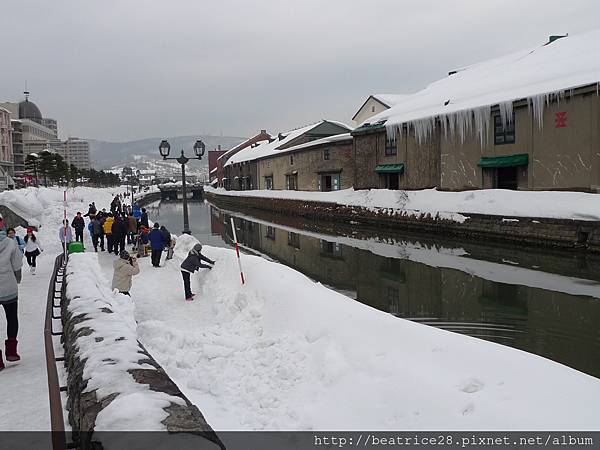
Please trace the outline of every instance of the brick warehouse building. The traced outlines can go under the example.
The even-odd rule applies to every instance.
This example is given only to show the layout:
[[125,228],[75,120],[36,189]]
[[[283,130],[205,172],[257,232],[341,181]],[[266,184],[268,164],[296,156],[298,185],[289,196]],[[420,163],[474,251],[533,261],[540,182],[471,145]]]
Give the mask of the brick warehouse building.
[[354,130],[355,188],[419,189],[433,187],[448,190],[495,188],[536,190],[576,190],[594,192],[600,191],[600,31],[592,31],[581,35],[551,38],[546,44],[455,71],[419,92],[406,96],[396,105],[374,116]]

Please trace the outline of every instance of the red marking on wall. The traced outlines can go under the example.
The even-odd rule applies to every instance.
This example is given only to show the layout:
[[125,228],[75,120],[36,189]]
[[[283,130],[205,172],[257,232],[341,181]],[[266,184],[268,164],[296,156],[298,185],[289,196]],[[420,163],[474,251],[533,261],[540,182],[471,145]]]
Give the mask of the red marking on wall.
[[565,112],[557,112],[555,115],[555,128],[563,128],[567,127],[566,121],[567,119],[567,113]]

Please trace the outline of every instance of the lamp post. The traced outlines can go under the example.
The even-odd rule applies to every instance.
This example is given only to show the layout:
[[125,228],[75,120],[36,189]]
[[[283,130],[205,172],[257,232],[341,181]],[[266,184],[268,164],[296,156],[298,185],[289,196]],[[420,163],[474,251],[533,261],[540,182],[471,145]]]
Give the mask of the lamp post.
[[176,160],[181,165],[182,173],[182,184],[183,206],[183,216],[184,226],[183,233],[186,234],[191,234],[189,227],[188,209],[187,204],[186,184],[185,165],[192,159],[196,159],[201,160],[205,150],[205,145],[201,140],[197,140],[194,145],[193,148],[195,156],[190,158],[186,157],[182,148],[181,154],[178,158],[173,157],[169,157],[170,149],[170,145],[167,140],[162,140],[159,146],[159,151],[164,160]]

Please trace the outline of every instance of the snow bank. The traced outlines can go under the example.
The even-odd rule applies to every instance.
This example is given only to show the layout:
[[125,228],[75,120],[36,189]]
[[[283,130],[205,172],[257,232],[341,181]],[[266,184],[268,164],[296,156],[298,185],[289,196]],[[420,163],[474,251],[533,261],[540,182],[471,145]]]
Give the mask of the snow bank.
[[183,300],[179,263],[196,241],[192,236],[178,238],[174,260],[167,262],[161,270],[144,266],[132,290],[137,310],[140,338],[169,374],[195,403],[202,404],[207,418],[218,430],[258,430],[368,429],[377,430],[411,429],[484,430],[598,429],[600,404],[589,399],[600,399],[600,380],[546,359],[514,349],[396,318],[354,301],[319,284],[288,267],[252,256],[242,255],[247,284],[240,285],[235,251],[205,246],[203,252],[216,262],[214,270],[203,270],[192,277],[192,290],[197,294],[193,303]]
[[78,356],[80,360],[85,361],[82,380],[87,381],[86,393],[96,391],[96,396],[99,401],[113,394],[118,395],[110,404],[100,411],[96,419],[95,431],[110,430],[166,430],[166,426],[161,423],[168,415],[164,409],[172,404],[186,405],[181,398],[150,390],[148,385],[137,383],[128,371],[135,369],[146,369],[157,370],[154,366],[137,362],[147,357],[139,349],[133,303],[128,296],[110,291],[108,281],[102,276],[97,254],[93,253],[72,254],[66,270],[67,282],[66,296],[70,299],[68,310],[75,317],[83,314],[87,319],[76,325],[74,329],[89,328],[91,333],[82,335],[77,338]]
[[[25,219],[32,225],[38,227],[44,223],[45,216],[54,213],[57,209],[62,211],[65,188],[59,187],[39,188],[30,187],[23,189],[0,192],[0,204],[4,205],[11,209]],[[89,203],[94,201],[99,209],[105,207],[109,209],[110,203],[116,194],[125,192],[126,188],[100,188],[79,187],[67,189],[67,200],[68,216],[69,222],[78,210],[84,214],[87,213]],[[58,228],[61,222],[60,220],[54,224]]]
[[428,214],[449,220],[464,222],[470,214],[485,214],[501,216],[509,216],[567,219],[595,221],[600,220],[600,211],[598,204],[600,197],[596,194],[573,192],[539,191],[519,191],[495,189],[466,191],[462,192],[448,192],[431,189],[415,191],[401,191],[382,189],[360,190],[349,189],[329,192],[275,190],[228,191],[222,188],[205,187],[205,191],[219,195],[234,196],[274,198],[326,202],[347,206],[358,206],[374,211],[385,209],[416,216]]

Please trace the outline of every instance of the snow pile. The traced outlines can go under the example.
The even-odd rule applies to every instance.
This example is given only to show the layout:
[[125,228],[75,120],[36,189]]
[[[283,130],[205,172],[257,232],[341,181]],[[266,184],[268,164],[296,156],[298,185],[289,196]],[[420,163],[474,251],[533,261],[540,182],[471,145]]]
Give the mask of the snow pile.
[[478,133],[483,147],[487,136],[492,106],[499,105],[503,123],[512,120],[513,101],[527,99],[536,121],[541,128],[544,107],[552,100],[560,100],[571,94],[572,89],[584,86],[598,84],[600,80],[600,29],[592,31],[559,39],[549,44],[521,51],[464,68],[449,76],[433,83],[417,93],[406,96],[394,106],[368,119],[370,123],[385,122],[389,137],[395,138],[396,134],[406,133],[402,125],[407,123],[420,143],[431,135],[436,125],[436,119],[440,120],[445,135],[459,135],[462,142],[468,134]]
[[[44,217],[57,209],[62,211],[65,188],[59,187],[39,188],[29,187],[24,189],[0,192],[0,202],[28,221],[29,224],[38,227],[45,222]],[[105,207],[109,209],[110,203],[116,194],[125,192],[127,187],[117,188],[100,188],[79,187],[67,189],[67,198],[68,216],[69,222],[78,210],[84,214],[87,213],[89,203],[94,201],[99,209]],[[60,220],[54,224],[58,228],[61,222]]]
[[361,429],[384,430],[411,429],[484,430],[597,429],[600,406],[589,398],[600,398],[600,380],[540,357],[499,345],[396,318],[354,301],[319,284],[288,267],[253,256],[242,255],[246,284],[240,284],[235,251],[205,246],[202,252],[217,262],[213,270],[204,269],[192,276],[192,290],[197,294],[193,302],[184,301],[179,264],[196,240],[188,235],[177,240],[175,258],[160,269],[151,268],[146,260],[132,289],[140,339],[194,404],[201,405],[208,421],[218,430],[262,430]]
[[146,356],[140,353],[137,338],[137,328],[134,316],[134,305],[129,297],[110,290],[108,281],[102,276],[97,255],[93,253],[72,254],[67,267],[67,289],[66,294],[70,301],[68,309],[74,316],[85,315],[86,320],[76,326],[75,330],[88,327],[92,332],[77,339],[78,357],[85,362],[82,380],[87,380],[86,392],[95,391],[99,401],[113,394],[118,394],[116,398],[98,414],[95,427],[96,431],[107,430],[167,430],[161,422],[169,415],[163,409],[174,403],[186,405],[181,398],[150,390],[148,385],[138,384],[127,371],[133,369],[156,369],[151,365],[137,363]]
[[600,210],[598,206],[599,196],[595,194],[572,192],[542,191],[520,191],[493,189],[458,192],[448,192],[431,189],[416,191],[399,191],[383,189],[359,190],[350,189],[328,192],[273,190],[230,191],[220,188],[205,187],[205,191],[219,195],[287,199],[335,203],[340,205],[362,207],[372,211],[405,214],[413,216],[429,215],[462,223],[467,219],[469,214],[484,214],[502,216],[509,216],[567,219],[595,221],[600,220]]

